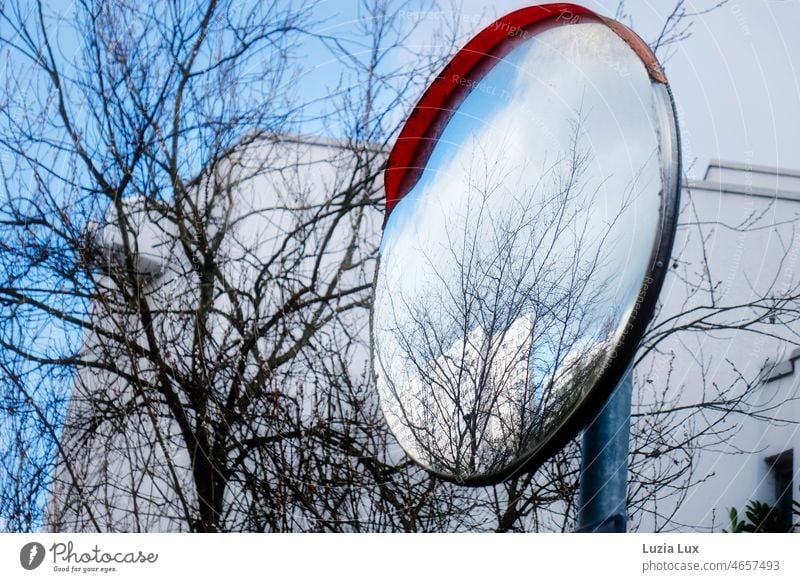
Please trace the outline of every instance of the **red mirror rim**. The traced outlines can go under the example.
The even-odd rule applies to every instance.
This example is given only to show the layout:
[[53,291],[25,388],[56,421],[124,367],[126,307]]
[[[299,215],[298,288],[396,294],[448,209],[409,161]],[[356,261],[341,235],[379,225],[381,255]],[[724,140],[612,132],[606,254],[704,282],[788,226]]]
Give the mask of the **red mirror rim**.
[[529,38],[532,28],[577,24],[588,19],[605,24],[629,45],[640,58],[653,81],[666,85],[666,78],[655,56],[645,42],[635,33],[617,21],[604,17],[586,8],[570,3],[553,3],[523,8],[505,15],[482,30],[457,53],[427,89],[409,116],[389,156],[384,176],[384,186],[386,194],[386,220],[396,205],[417,183],[432,152],[449,119],[474,86],[483,78],[494,65],[515,47]]

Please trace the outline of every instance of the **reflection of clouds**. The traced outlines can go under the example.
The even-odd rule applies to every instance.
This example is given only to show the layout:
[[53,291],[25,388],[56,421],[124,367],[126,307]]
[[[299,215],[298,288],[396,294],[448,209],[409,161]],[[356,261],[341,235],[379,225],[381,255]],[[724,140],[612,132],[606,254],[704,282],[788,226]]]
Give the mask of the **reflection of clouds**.
[[[571,379],[587,373],[575,363],[583,356],[593,363],[610,336],[618,335],[647,269],[659,215],[661,187],[657,132],[650,80],[638,58],[623,41],[601,23],[588,23],[547,29],[513,51],[481,80],[481,87],[472,91],[445,128],[418,183],[394,208],[384,234],[376,292],[375,331],[379,362],[376,368],[383,403],[393,429],[412,455],[430,467],[432,451],[412,441],[424,426],[436,449],[443,452],[472,414],[478,392],[503,385],[505,392],[487,401],[485,429],[481,433],[482,459],[499,456],[535,422],[525,411],[542,411],[542,402],[558,402]],[[457,366],[487,370],[483,377],[458,375]],[[493,363],[487,366],[480,345],[493,346]],[[529,402],[522,402],[510,386],[524,385]],[[431,345],[421,318],[423,311],[436,341]],[[508,354],[535,353],[511,365]],[[408,333],[418,334],[415,344],[397,338]],[[517,337],[520,329],[529,329],[526,342]],[[492,368],[507,372],[501,383]],[[559,148],[553,148],[551,136],[558,136]],[[464,451],[451,450],[451,461]],[[503,299],[492,306],[491,297]],[[402,429],[409,422],[415,430]]]
[[[459,439],[462,433],[468,430],[466,423],[476,421],[470,415],[481,409],[480,397],[487,393],[496,400],[496,405],[488,410],[481,429],[484,446],[488,445],[495,455],[505,458],[517,452],[508,429],[519,424],[522,410],[518,403],[527,395],[529,377],[533,316],[527,315],[517,319],[508,329],[490,335],[480,326],[470,331],[467,337],[459,340],[443,354],[427,364],[422,372],[414,374],[403,387],[403,405],[396,399],[388,399],[384,406],[386,416],[395,420],[401,442],[408,443],[410,454],[416,458],[425,458],[427,452],[409,426],[422,426],[429,422],[427,428],[435,442],[428,444],[428,449],[433,448],[441,452],[451,450],[450,444]],[[453,372],[453,365],[477,370],[485,366],[483,373],[464,376],[458,387],[460,397],[432,403],[431,383],[449,383],[453,379],[440,377],[442,373]],[[428,421],[431,406],[443,405],[447,407]],[[453,451],[453,456],[446,459],[446,464],[456,467],[458,451]],[[532,399],[527,411],[531,413],[536,404]],[[487,358],[484,350],[492,350],[491,358]]]

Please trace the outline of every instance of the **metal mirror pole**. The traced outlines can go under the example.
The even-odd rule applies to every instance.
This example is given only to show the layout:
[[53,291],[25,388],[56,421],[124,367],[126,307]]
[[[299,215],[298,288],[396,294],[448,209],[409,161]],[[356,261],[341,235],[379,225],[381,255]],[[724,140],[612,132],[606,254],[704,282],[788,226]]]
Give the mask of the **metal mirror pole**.
[[632,365],[626,372],[599,414],[584,431],[582,437],[582,452],[579,488],[579,506],[577,532],[625,532],[627,528],[627,510],[626,503],[632,388]]

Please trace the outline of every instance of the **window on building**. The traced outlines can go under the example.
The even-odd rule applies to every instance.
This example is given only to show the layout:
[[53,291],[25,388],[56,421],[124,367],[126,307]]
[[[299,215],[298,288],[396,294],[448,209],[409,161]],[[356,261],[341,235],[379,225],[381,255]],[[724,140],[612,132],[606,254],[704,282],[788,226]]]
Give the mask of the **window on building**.
[[775,505],[780,516],[788,522],[792,522],[792,504],[794,463],[793,460],[793,450],[788,450],[779,454],[766,458],[765,460],[769,467],[770,474],[774,485]]

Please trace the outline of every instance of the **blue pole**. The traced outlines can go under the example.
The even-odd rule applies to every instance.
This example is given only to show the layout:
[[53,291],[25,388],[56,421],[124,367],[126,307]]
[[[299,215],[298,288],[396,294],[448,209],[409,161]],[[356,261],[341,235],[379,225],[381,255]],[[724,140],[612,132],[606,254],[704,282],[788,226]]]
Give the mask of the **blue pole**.
[[626,504],[632,385],[632,366],[627,371],[598,415],[583,432],[577,532],[625,532],[627,528],[627,508]]

